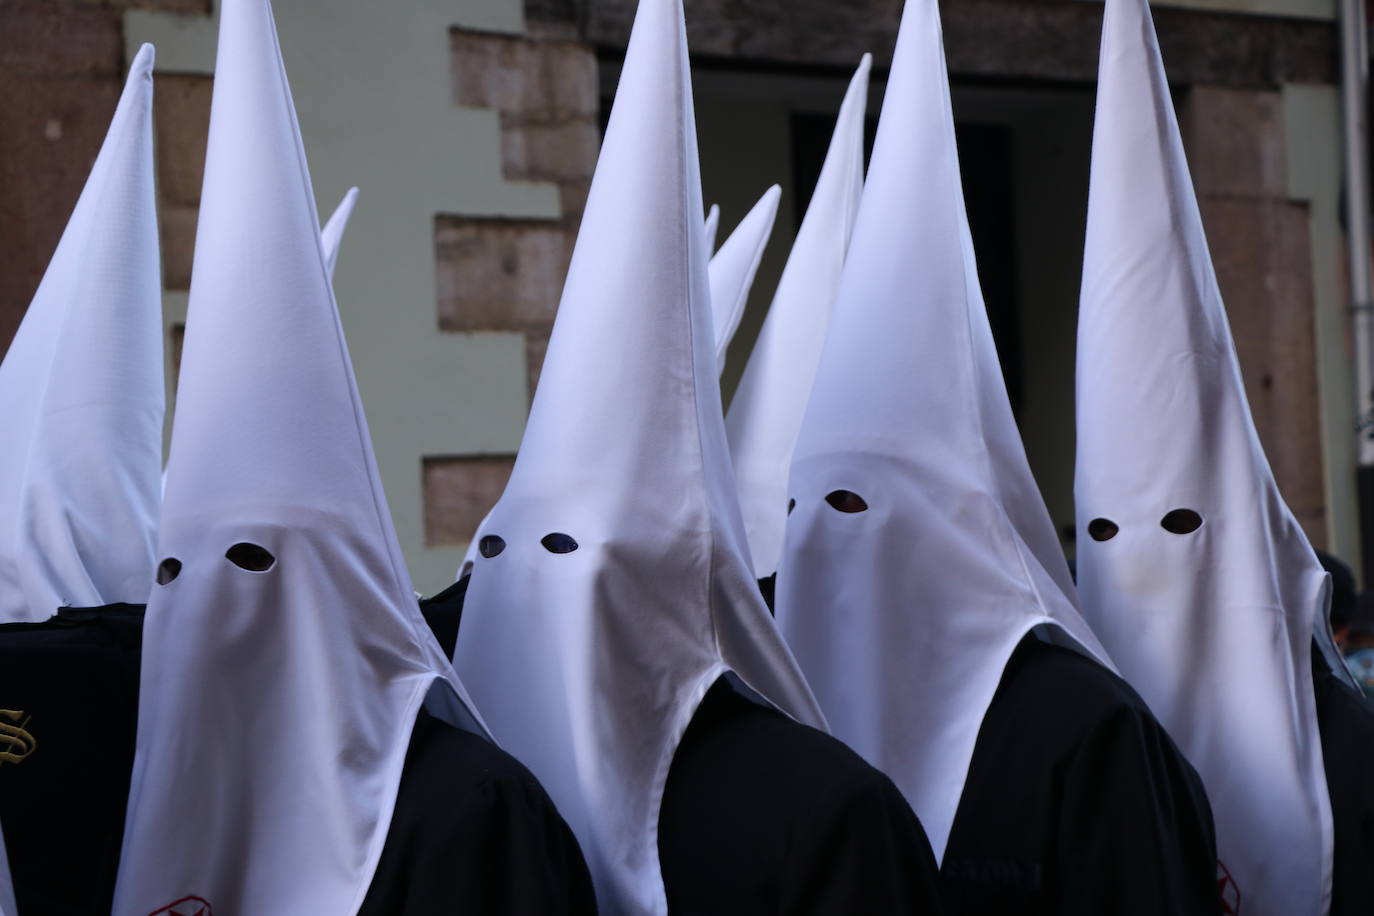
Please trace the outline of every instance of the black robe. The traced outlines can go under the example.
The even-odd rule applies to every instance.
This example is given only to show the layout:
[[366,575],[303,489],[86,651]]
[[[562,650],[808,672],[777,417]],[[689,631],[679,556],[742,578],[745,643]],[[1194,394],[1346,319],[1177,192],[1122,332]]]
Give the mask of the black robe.
[[1319,649],[1314,644],[1312,665],[1317,714],[1334,827],[1334,853],[1331,916],[1353,916],[1374,913],[1374,778],[1370,775],[1374,761],[1374,709],[1362,694],[1336,677]]
[[[723,677],[707,694],[682,739],[669,772],[659,819],[660,864],[671,916],[739,916],[825,914],[931,914],[940,912],[937,866],[922,827],[895,785],[841,742],[740,696]],[[421,603],[425,617],[451,655],[469,579],[466,575],[456,585]]]
[[110,913],[136,739],[142,606],[116,605],[98,609],[63,609],[46,623],[0,625],[0,753],[10,755],[0,758],[0,813],[19,912],[39,916],[87,916]]
[[940,914],[937,866],[921,825],[894,783],[837,740],[744,698],[723,677],[708,693],[679,745],[667,780],[659,822],[659,856],[672,916],[795,916],[829,914]]
[[1014,652],[982,724],[941,867],[948,913],[982,916],[1053,914],[1057,916],[1188,916],[1220,912],[1214,827],[1201,780],[1137,694],[1120,678],[1076,652],[1041,641],[1029,635]]
[[[110,912],[135,745],[143,608],[125,605],[97,609],[63,610],[48,623],[0,625],[0,709],[19,709],[36,746],[20,763],[0,765],[0,812],[20,913],[42,916],[86,916]],[[538,783],[514,758],[483,740],[421,713],[414,727],[387,841],[360,916],[433,916],[466,913],[595,914],[590,878],[575,839]],[[0,711],[0,753],[4,753],[9,718]]]

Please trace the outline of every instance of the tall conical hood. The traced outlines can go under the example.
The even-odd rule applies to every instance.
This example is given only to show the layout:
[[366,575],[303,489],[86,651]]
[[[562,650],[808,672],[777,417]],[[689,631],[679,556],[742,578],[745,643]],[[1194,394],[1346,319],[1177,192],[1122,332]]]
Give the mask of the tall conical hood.
[[1315,625],[1327,602],[1327,576],[1279,495],[1253,426],[1149,12],[1144,0],[1107,0],[1103,37],[1078,344],[1076,485],[1079,583],[1085,612],[1117,662],[1197,768],[1208,790],[1216,822],[1219,853],[1249,914],[1325,913],[1330,885],[1331,823],[1313,700],[1309,653]]
[[705,219],[704,227],[705,241],[705,246],[708,256],[715,251],[721,213],[718,205],[712,205]]
[[743,516],[756,574],[764,578],[777,571],[786,517],[787,487],[790,461],[826,335],[863,188],[865,118],[872,58],[865,54],[848,87],[820,176],[768,313],[727,415],[726,424]]
[[723,373],[726,352],[738,328],[759,266],[776,218],[781,192],[780,186],[773,185],[762,197],[740,223],[710,261],[709,270],[717,371]]
[[368,889],[389,825],[413,721],[422,701],[453,723],[478,727],[464,709],[456,678],[419,613],[388,513],[324,261],[309,174],[267,0],[225,0],[181,379],[160,528],[158,580],[146,616],[136,758],[114,912],[120,916],[143,916],[193,893],[219,912],[260,914],[354,914]]
[[359,192],[357,187],[352,187],[346,194],[321,231],[322,245],[328,274],[332,279],[335,269],[344,234],[355,207]]
[[837,735],[894,778],[923,822],[937,855],[942,855],[984,714],[1015,645],[1038,624],[1066,643],[1106,659],[1072,603],[1066,564],[1031,476],[1008,402],[979,287],[964,206],[936,0],[912,0],[906,5],[867,183],[809,405],[794,451],[789,493],[796,505],[787,526],[778,584],[778,620]]
[[641,0],[615,102],[526,432],[506,491],[478,533],[480,546],[454,660],[500,741],[537,774],[579,837],[605,914],[662,914],[667,911],[655,840],[663,788],[676,746],[707,688],[729,670],[753,691],[806,723],[821,723],[813,699],[768,617],[749,567],[726,449],[714,353],[697,152],[681,0]]
[[137,55],[103,145],[47,271],[0,368],[0,424],[4,437],[0,468],[0,622],[47,620],[62,605],[87,606],[146,601],[151,583],[159,497],[164,399],[161,298],[151,120],[153,47],[145,44]]

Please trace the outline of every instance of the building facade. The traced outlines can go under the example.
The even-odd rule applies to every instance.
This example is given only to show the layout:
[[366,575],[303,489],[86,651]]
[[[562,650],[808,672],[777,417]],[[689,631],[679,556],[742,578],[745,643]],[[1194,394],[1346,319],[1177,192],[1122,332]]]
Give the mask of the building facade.
[[[451,581],[469,536],[505,483],[546,345],[635,5],[633,0],[277,0],[273,5],[323,217],[353,184],[362,192],[337,268],[336,289],[393,514],[418,587],[431,593]],[[1340,41],[1333,0],[1189,0],[1156,5],[1157,26],[1255,416],[1281,488],[1314,542],[1358,565],[1352,356],[1341,211]],[[1072,527],[1073,350],[1102,8],[1092,0],[948,0],[942,8],[967,195],[985,290],[1028,453],[1057,524]],[[131,54],[143,40],[157,44],[156,123],[169,371],[172,393],[190,273],[214,64],[215,16],[213,0],[0,0],[0,226],[0,347],[6,346],[35,288],[100,144]],[[725,371],[727,398],[746,359],[811,189],[849,73],[866,51],[877,59],[870,118],[876,122],[902,0],[686,0],[706,196],[723,207],[722,237],[773,182],[784,186],[777,226]]]

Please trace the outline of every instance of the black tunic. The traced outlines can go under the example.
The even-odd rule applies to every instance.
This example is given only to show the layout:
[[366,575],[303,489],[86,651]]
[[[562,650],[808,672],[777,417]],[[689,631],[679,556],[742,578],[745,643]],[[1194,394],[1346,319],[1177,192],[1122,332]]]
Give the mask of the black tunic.
[[940,869],[949,913],[982,916],[1049,914],[1068,916],[1216,914],[1220,911],[1214,832],[1210,808],[1199,777],[1136,693],[1118,677],[1078,653],[1028,636],[1013,654],[980,729],[965,786]]
[[931,914],[941,912],[936,864],[920,822],[893,783],[838,740],[743,698],[723,678],[708,693],[682,740],[669,773],[659,821],[660,860],[671,916],[801,916],[805,914]]
[[1312,664],[1317,714],[1334,825],[1334,854],[1331,916],[1351,916],[1374,913],[1374,780],[1370,772],[1374,759],[1374,710],[1364,696],[1334,675],[1319,649],[1314,644]]
[[46,623],[0,625],[0,732],[0,771],[0,813],[19,912],[47,916],[87,916],[110,913],[136,738],[142,607],[116,604],[102,609],[63,609]]
[[[0,625],[0,709],[22,710],[37,747],[19,764],[0,763],[0,812],[20,913],[47,916],[85,916],[110,912],[135,744],[143,607],[126,606],[64,611],[47,623]],[[595,914],[590,879],[574,837],[534,778],[514,758],[484,740],[420,713],[409,745],[393,819],[374,880],[361,912],[364,916],[476,913]],[[0,711],[0,754],[5,751],[7,717]]]
[[358,916],[454,916],[458,914],[595,914],[597,910],[590,877],[576,840],[535,778],[519,762],[487,741],[420,712],[408,751],[391,826],[375,877]]

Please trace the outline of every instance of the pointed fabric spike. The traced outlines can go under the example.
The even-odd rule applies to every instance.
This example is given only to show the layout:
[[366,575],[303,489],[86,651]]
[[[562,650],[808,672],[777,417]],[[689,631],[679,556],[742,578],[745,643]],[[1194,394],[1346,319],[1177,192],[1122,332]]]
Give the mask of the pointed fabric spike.
[[161,466],[164,399],[161,294],[151,123],[153,47],[145,44],[137,55],[99,155],[38,290],[0,368],[0,424],[6,442],[0,460],[0,622],[48,620],[61,607],[146,602],[152,576]]
[[981,723],[1014,648],[1035,626],[1104,662],[1105,658],[1052,567],[1066,564],[1061,553],[1049,556],[1054,530],[1032,479],[1011,412],[979,287],[964,206],[936,0],[909,0],[905,8],[871,165],[822,356],[793,457],[789,491],[797,505],[788,520],[778,582],[778,620],[837,736],[893,778],[919,815],[938,857],[942,857]]
[[781,191],[780,186],[774,185],[768,190],[739,224],[710,262],[709,270],[716,358],[719,373],[724,370],[726,352],[738,328],[760,263],[775,222]]
[[263,0],[224,0],[183,364],[159,534],[161,565],[146,616],[136,752],[114,914],[144,916],[194,893],[217,912],[262,914],[355,913],[370,884],[387,832],[414,717],[426,698],[435,714],[478,731],[452,670],[420,615],[389,517],[324,260],[309,174],[269,5]]
[[[537,775],[575,832],[589,863],[603,913],[653,916],[667,912],[656,839],[663,786],[678,743],[708,687],[729,670],[755,694],[807,724],[824,724],[811,695],[770,619],[749,566],[726,447],[714,353],[697,147],[681,0],[641,0],[614,105],[529,420],[507,489],[478,533],[480,546],[455,655],[456,664],[500,742]],[[615,341],[615,359],[606,359],[607,341]]]
[[18,916],[18,911],[14,895],[12,879],[2,832],[0,832],[0,916]]
[[704,230],[705,234],[705,245],[708,257],[714,252],[719,228],[721,212],[718,205],[712,205],[706,218]]
[[334,274],[343,237],[356,204],[359,192],[358,187],[352,187],[346,194],[321,231],[322,243],[327,271],[331,281]]
[[1314,631],[1324,632],[1328,578],[1278,491],[1254,428],[1213,268],[1150,13],[1143,0],[1107,0],[1103,35],[1078,341],[1076,486],[1079,584],[1085,612],[1118,664],[1202,776],[1215,817],[1219,855],[1249,914],[1325,913],[1330,892],[1332,829],[1313,695],[1310,654]]
[[763,579],[777,571],[786,517],[787,488],[790,460],[830,321],[830,315],[858,209],[863,186],[865,117],[872,57],[865,54],[848,87],[821,173],[772,303],[727,415],[726,423],[743,516],[756,575]]

